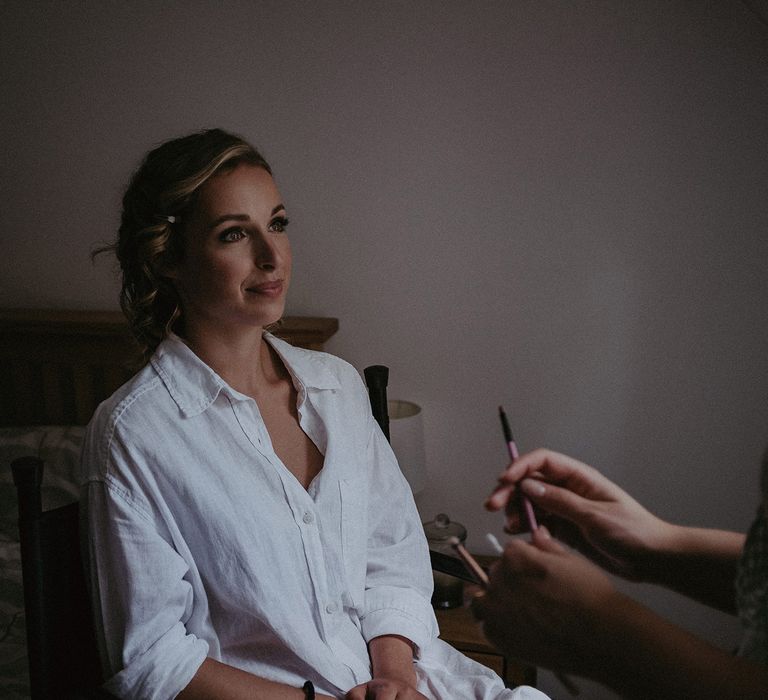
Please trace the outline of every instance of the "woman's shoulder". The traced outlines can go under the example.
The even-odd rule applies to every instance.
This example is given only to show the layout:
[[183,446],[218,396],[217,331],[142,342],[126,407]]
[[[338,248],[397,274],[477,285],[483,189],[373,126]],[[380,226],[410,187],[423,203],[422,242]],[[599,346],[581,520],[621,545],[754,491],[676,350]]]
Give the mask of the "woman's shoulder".
[[87,426],[86,433],[86,444],[100,452],[109,452],[109,446],[117,434],[122,432],[128,434],[134,441],[143,434],[154,434],[158,422],[158,411],[168,393],[163,388],[161,379],[152,366],[148,364],[139,371],[108,398],[99,404]]
[[81,453],[82,481],[104,481],[108,474],[114,474],[113,456],[117,445],[130,443],[137,450],[144,439],[149,439],[156,434],[157,426],[160,422],[152,408],[152,396],[159,396],[157,389],[161,387],[158,375],[151,366],[147,365],[124,384],[98,406],[87,426]]

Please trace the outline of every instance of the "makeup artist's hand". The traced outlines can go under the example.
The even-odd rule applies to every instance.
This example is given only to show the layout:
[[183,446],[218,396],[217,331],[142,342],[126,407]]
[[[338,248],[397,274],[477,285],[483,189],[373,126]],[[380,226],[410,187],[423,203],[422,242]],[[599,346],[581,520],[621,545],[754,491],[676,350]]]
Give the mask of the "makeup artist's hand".
[[508,542],[501,558],[491,569],[488,589],[472,601],[472,611],[483,623],[483,631],[489,641],[515,658],[560,671],[587,674],[596,659],[604,658],[603,640],[598,633],[605,629],[602,618],[620,609],[623,597],[615,588],[607,575],[583,557],[568,550],[552,538],[546,527],[542,526],[533,535],[531,543],[515,538]]
[[610,572],[635,580],[645,579],[655,553],[664,551],[666,542],[672,537],[673,527],[652,514],[620,488],[593,468],[565,455],[542,449],[519,456],[499,478],[499,483],[484,505],[490,510],[506,509],[507,518],[505,529],[511,533],[520,533],[523,529],[517,509],[516,489],[526,494],[539,512],[541,521],[547,525],[554,536],[570,545]]
[[618,591],[604,572],[585,558],[569,550],[552,538],[546,527],[542,526],[534,532],[530,543],[518,538],[508,542],[501,558],[491,569],[487,589],[472,601],[472,612],[482,621],[484,634],[490,642],[512,657],[562,673],[571,673],[590,678],[606,685],[628,700],[645,700],[650,697],[707,700],[762,700],[768,696],[768,669],[763,664],[748,660],[716,647],[665,619]]

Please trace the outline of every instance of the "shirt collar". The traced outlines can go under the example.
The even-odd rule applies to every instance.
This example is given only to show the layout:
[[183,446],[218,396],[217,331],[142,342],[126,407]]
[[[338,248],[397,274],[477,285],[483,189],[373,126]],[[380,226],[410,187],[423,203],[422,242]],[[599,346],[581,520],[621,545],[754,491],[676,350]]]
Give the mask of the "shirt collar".
[[[160,377],[169,393],[185,417],[191,417],[205,411],[222,392],[234,401],[251,400],[247,396],[229,386],[217,373],[206,364],[176,334],[170,334],[158,347],[150,362]],[[264,337],[281,358],[289,373],[297,391],[310,389],[333,390],[340,387],[339,380],[322,359],[322,354],[293,346],[265,331]]]
[[318,352],[294,346],[266,331],[263,337],[278,354],[292,377],[295,387],[298,391],[303,387],[307,389],[330,390],[338,389],[341,385],[337,375],[330,370],[325,354]]

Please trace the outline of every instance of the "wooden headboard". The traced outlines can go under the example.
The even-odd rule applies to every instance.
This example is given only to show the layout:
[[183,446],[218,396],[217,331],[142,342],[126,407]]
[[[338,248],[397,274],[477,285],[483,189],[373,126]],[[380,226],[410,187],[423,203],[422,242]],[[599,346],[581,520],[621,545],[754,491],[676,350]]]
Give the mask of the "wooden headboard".
[[[85,425],[98,404],[110,395],[134,373],[140,363],[140,353],[128,330],[125,319],[121,312],[104,311],[25,310],[0,310],[0,426],[63,425]],[[310,349],[322,349],[323,345],[338,329],[338,319],[321,317],[286,317],[274,334],[293,344]]]

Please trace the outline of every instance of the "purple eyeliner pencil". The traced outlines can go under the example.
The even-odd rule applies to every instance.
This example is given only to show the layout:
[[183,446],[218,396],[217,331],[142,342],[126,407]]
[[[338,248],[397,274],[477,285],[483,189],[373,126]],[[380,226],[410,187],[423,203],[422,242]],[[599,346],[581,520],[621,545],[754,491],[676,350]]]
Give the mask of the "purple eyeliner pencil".
[[[499,414],[505,441],[506,441],[509,457],[513,461],[519,457],[519,453],[515,442],[505,413],[502,407],[499,405]],[[535,531],[538,527],[533,507],[529,499],[520,491],[520,501],[530,532]]]

